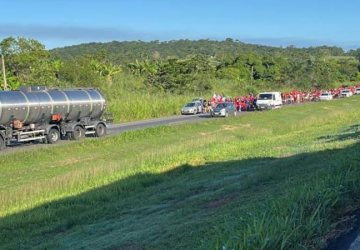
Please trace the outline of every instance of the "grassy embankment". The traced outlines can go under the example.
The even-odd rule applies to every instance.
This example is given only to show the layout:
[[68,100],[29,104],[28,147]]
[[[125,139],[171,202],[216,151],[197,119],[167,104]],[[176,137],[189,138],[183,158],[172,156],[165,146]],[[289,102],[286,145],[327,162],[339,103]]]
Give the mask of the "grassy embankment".
[[[115,122],[123,122],[153,118],[175,115],[179,115],[181,107],[196,97],[210,98],[214,93],[221,94],[232,97],[242,95],[246,95],[250,92],[265,91],[278,91],[280,90],[288,92],[293,90],[293,88],[285,89],[281,89],[281,86],[277,86],[273,84],[268,86],[265,84],[251,90],[244,87],[233,81],[224,79],[220,80],[208,79],[207,82],[214,88],[210,91],[189,91],[182,94],[176,94],[167,92],[163,92],[158,89],[145,86],[141,77],[137,77],[126,74],[122,74],[114,78],[112,85],[102,84],[101,88],[108,102],[108,110],[113,114]],[[343,84],[348,85],[353,85],[356,83],[337,83],[333,86],[339,86]]]
[[4,154],[0,159],[0,249],[36,248],[143,249],[300,249],[321,247],[343,213],[353,206],[359,205],[360,195],[359,141],[360,113],[360,97],[285,108],[281,110],[255,113],[228,119],[210,119],[200,123],[157,128],[129,132],[113,137],[72,142],[41,149],[33,149]]
[[110,86],[105,83],[101,85],[101,89],[108,102],[108,109],[113,115],[115,122],[123,122],[147,119],[174,115],[179,114],[182,106],[187,102],[191,101],[194,96],[196,95],[187,93],[182,95],[172,94],[173,93],[162,92],[155,88],[146,87],[143,82],[144,81],[141,77],[137,77],[126,74],[116,77]]
[[[157,88],[144,85],[144,79],[138,76],[134,76],[124,73],[116,76],[111,85],[105,82],[100,85],[100,88],[106,97],[108,104],[108,110],[113,114],[115,122],[123,122],[140,120],[175,115],[179,115],[181,107],[194,98],[198,97],[202,97],[206,99],[211,97],[214,93],[221,94],[232,97],[242,95],[247,95],[249,91],[253,92],[257,90],[253,89],[248,89],[236,82],[230,80],[222,79],[221,80],[209,79],[204,80],[212,86],[212,90],[203,91],[185,90],[181,94],[162,91]],[[280,86],[274,86],[270,87],[265,85],[260,87],[263,90],[279,90]]]

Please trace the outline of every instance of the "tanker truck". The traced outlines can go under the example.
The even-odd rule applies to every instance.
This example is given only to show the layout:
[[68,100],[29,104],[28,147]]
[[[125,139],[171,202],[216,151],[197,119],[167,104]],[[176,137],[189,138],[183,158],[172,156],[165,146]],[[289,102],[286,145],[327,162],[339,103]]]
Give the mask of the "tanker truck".
[[90,136],[103,137],[106,133],[108,120],[103,117],[106,106],[105,99],[98,89],[85,88],[77,89],[49,89],[45,87],[35,86],[31,87],[23,87],[16,91],[0,91],[0,149],[4,149],[8,145],[33,141],[39,141],[51,144],[55,143],[62,139],[67,139],[78,140],[88,135]]

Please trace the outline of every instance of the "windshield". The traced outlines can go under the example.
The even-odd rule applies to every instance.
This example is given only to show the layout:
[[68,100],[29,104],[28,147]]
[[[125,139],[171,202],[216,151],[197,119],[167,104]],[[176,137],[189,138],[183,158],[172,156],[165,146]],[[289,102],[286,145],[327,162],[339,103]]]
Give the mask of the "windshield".
[[327,93],[323,93],[322,96],[329,96],[331,94]]
[[342,93],[348,93],[350,91],[348,90],[343,90]]
[[195,105],[195,103],[189,103],[184,106],[186,107],[194,107]]
[[273,95],[271,94],[260,94],[258,100],[271,100]]
[[221,103],[217,105],[216,108],[219,109],[225,108],[227,106],[226,103]]

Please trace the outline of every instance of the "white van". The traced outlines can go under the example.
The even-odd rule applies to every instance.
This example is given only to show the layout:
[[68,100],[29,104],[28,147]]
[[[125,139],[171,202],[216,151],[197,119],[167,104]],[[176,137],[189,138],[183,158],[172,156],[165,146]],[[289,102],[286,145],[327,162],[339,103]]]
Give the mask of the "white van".
[[349,89],[345,89],[341,91],[341,97],[349,97],[353,95],[353,94]]
[[258,109],[262,110],[267,109],[271,109],[278,108],[282,107],[283,102],[282,101],[281,93],[279,92],[264,92],[259,94],[256,103]]

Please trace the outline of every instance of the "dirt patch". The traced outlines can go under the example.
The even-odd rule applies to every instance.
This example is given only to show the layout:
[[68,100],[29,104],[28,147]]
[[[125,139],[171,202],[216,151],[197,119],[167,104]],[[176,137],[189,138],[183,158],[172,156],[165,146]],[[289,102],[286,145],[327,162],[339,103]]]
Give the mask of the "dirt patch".
[[206,192],[209,190],[205,187],[203,186],[199,186],[201,187],[198,187],[190,189],[190,196],[195,196]]
[[85,162],[92,161],[99,157],[89,157],[85,158],[73,158],[62,160],[64,161],[55,162],[56,164],[48,166],[51,168],[60,167],[64,167],[76,164],[80,162]]
[[286,146],[279,146],[272,148],[275,150],[280,150],[278,151],[289,148]]
[[[215,135],[219,133],[220,133],[225,130],[226,131],[235,131],[241,128],[239,127],[241,126],[237,126],[227,125],[222,125],[221,128],[210,132],[200,132],[199,134],[202,136],[208,136]],[[242,128],[244,126],[242,125],[241,125]],[[249,125],[250,127],[250,124]]]
[[251,127],[251,124],[247,124],[249,123],[245,124],[241,124],[240,126],[242,127],[249,128]]
[[234,131],[240,128],[236,126],[226,125],[224,125],[222,126],[223,130],[230,131]]
[[235,193],[231,193],[224,196],[225,197],[217,198],[207,203],[205,206],[208,209],[216,209],[221,207],[232,202],[236,199],[238,195]]

